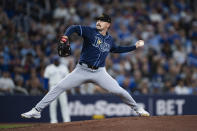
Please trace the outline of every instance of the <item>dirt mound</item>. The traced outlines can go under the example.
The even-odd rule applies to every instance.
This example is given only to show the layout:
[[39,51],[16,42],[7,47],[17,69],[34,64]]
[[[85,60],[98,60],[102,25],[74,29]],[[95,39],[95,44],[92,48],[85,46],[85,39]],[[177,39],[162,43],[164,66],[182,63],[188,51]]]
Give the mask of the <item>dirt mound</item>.
[[10,131],[8,130],[15,131],[196,131],[197,129],[197,116],[191,116],[193,115],[189,116],[163,116],[143,117],[128,117],[114,118],[99,120],[93,120],[74,122],[67,123],[53,124],[37,124],[33,126],[29,127],[10,129],[6,129],[3,131]]

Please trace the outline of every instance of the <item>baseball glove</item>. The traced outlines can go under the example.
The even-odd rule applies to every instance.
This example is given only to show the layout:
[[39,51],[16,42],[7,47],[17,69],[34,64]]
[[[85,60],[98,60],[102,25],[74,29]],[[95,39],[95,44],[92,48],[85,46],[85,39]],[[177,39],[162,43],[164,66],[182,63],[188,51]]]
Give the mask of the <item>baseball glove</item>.
[[70,44],[68,38],[66,38],[62,36],[60,39],[59,43],[58,41],[58,46],[57,51],[58,49],[58,55],[62,57],[66,57],[71,55],[71,51]]

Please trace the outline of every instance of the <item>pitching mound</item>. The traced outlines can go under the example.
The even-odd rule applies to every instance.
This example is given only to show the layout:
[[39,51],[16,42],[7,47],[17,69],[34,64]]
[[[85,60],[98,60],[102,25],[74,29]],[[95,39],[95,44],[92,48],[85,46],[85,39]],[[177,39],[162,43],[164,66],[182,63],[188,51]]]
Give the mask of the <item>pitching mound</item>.
[[15,131],[192,131],[197,130],[197,116],[155,116],[151,117],[129,117],[115,118],[99,120],[94,120],[75,122],[56,124],[37,124],[33,126],[29,127],[18,128],[12,129],[4,129],[4,131],[10,131],[8,130]]

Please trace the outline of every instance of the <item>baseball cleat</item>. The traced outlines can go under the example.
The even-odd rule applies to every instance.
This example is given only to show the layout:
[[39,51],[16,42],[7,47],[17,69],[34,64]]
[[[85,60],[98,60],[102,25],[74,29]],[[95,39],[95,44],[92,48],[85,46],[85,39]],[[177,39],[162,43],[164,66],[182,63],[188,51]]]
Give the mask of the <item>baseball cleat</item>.
[[142,108],[139,108],[135,110],[138,116],[149,117],[150,115],[147,111]]
[[21,117],[26,118],[33,118],[37,119],[41,118],[41,112],[38,112],[35,108],[31,108],[33,109],[28,112],[21,114]]

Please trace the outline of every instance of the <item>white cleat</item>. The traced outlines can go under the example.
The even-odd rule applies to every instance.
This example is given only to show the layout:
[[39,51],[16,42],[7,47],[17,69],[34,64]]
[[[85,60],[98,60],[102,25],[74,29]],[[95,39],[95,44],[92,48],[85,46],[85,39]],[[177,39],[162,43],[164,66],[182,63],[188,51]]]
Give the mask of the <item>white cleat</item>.
[[28,112],[21,114],[21,117],[26,118],[33,118],[37,119],[41,118],[41,112],[38,112],[35,108],[31,108],[33,109]]
[[139,108],[135,110],[138,116],[149,117],[150,115],[147,111],[142,108]]

